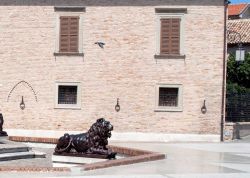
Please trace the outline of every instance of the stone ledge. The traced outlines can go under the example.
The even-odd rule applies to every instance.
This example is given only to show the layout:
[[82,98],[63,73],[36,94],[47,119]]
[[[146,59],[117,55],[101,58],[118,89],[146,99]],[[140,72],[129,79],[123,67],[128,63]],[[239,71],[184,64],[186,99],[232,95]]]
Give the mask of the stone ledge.
[[59,11],[66,12],[64,11],[69,12],[85,12],[86,10],[87,9],[83,6],[56,6],[55,5],[54,10],[58,12]]
[[154,55],[154,58],[157,59],[184,59],[187,57],[184,55],[170,55],[164,54],[160,54],[158,55]]
[[68,53],[56,52],[55,51],[54,56],[84,56],[84,53],[76,53],[70,52]]

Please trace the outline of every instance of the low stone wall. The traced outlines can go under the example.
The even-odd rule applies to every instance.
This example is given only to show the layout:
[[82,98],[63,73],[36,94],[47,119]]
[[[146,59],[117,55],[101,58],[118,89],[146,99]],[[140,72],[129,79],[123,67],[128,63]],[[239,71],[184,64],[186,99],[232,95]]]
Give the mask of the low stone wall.
[[238,123],[227,122],[225,125],[224,136],[224,140],[227,141],[237,139],[239,139],[246,136],[250,135],[250,122],[236,122]]

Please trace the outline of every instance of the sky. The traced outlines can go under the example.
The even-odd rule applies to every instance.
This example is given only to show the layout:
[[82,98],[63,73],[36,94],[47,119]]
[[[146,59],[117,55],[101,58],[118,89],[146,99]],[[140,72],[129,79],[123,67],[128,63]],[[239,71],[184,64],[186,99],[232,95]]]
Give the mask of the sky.
[[250,3],[250,0],[230,0],[232,4],[243,3]]

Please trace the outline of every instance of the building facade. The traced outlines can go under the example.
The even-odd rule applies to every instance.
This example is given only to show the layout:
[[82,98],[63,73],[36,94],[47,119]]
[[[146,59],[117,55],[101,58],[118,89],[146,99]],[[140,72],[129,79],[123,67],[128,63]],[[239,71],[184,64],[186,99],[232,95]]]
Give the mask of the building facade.
[[249,19],[250,17],[250,4],[248,3],[244,3],[240,4],[230,4],[228,7],[228,19],[232,20],[237,19]]
[[87,130],[97,118],[104,117],[114,125],[114,139],[123,140],[146,140],[150,141],[187,140],[208,140],[219,141],[221,118],[223,67],[224,33],[224,0],[213,1],[209,0],[171,0],[167,1],[157,0],[152,1],[144,0],[107,0],[103,1],[67,0],[26,0],[22,1],[8,0],[0,2],[0,110],[3,114],[5,121],[4,128],[12,135],[41,136],[50,136],[57,132],[74,131],[82,132]]

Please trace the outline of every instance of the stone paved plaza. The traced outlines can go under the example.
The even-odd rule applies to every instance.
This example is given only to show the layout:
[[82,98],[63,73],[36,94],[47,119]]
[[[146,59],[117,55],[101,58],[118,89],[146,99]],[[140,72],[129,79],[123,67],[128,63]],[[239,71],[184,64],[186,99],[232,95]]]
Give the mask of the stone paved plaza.
[[[164,160],[141,163],[130,165],[102,169],[91,171],[82,171],[78,168],[72,168],[71,173],[25,173],[15,172],[11,173],[3,172],[0,173],[0,178],[11,177],[9,178],[25,177],[29,178],[34,177],[46,177],[50,178],[55,177],[72,177],[76,178],[80,177],[93,178],[137,178],[141,177],[146,178],[164,178],[162,177],[171,178],[211,178],[209,177],[218,178],[250,178],[250,143],[248,142],[249,138],[247,139],[230,143],[116,143],[110,143],[115,145],[131,147],[160,152],[167,154],[167,158]],[[11,163],[21,166],[27,162],[19,160]],[[50,150],[53,145],[43,145],[43,150]],[[34,144],[29,144],[29,146],[33,146],[35,150]],[[35,147],[42,147],[39,144]],[[45,159],[43,164],[47,164],[45,160]]]

